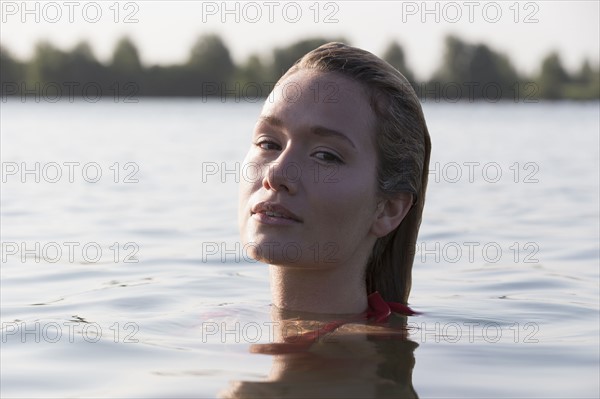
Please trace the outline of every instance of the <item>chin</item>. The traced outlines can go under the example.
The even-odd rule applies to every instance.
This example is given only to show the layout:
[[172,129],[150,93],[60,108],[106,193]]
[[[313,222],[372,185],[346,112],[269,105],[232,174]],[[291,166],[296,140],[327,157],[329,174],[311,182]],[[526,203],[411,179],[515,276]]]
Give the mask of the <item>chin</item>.
[[264,236],[263,239],[255,241],[246,241],[245,246],[246,256],[260,262],[272,265],[290,268],[305,269],[326,269],[334,267],[338,263],[337,254],[338,256],[337,248],[331,242],[323,245],[312,243],[308,243],[297,240],[280,240],[268,239]]

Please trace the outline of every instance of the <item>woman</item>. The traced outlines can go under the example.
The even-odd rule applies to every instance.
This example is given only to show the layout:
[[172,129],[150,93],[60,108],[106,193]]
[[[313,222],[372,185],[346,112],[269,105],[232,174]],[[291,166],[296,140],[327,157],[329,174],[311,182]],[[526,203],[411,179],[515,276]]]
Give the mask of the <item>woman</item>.
[[281,309],[305,312],[335,314],[360,313],[372,308],[378,292],[385,301],[406,304],[409,296],[415,245],[424,204],[430,151],[430,139],[419,101],[408,81],[394,68],[369,52],[339,43],[329,43],[309,52],[284,74],[265,103],[253,133],[252,145],[245,159],[243,170],[259,171],[258,178],[243,178],[240,190],[239,222],[242,240],[253,258],[269,264],[273,305]]

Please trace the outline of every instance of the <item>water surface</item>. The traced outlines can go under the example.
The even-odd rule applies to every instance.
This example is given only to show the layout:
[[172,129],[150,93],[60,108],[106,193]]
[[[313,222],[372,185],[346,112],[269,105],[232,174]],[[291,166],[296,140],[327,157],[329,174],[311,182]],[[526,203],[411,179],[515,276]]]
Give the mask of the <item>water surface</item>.
[[414,269],[411,305],[424,313],[405,319],[409,339],[387,341],[358,334],[355,342],[340,341],[306,356],[251,354],[251,345],[268,343],[271,317],[267,267],[247,260],[237,243],[237,173],[248,146],[250,134],[261,104],[144,99],[136,104],[65,102],[55,104],[13,101],[1,104],[2,211],[1,319],[2,323],[1,392],[3,397],[180,397],[322,395],[346,397],[403,396],[416,392],[419,397],[599,397],[599,104],[561,103],[517,104],[423,104],[433,142],[429,191]]

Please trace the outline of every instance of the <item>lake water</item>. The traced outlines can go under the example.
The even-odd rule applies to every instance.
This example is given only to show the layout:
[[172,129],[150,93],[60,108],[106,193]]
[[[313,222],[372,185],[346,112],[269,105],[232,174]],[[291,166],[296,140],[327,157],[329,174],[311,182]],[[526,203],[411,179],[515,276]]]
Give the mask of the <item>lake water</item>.
[[305,397],[315,394],[331,397],[397,397],[416,394],[420,397],[598,397],[600,368],[599,267],[599,103],[423,103],[433,143],[428,197],[414,267],[411,306],[424,314],[407,318],[408,340],[358,340],[312,355],[274,355],[251,353],[252,345],[270,342],[271,312],[267,266],[249,261],[237,242],[237,180],[260,104],[211,101],[142,99],[139,103],[23,102],[16,99],[1,104],[2,192],[1,196],[2,250],[1,279],[1,397]]

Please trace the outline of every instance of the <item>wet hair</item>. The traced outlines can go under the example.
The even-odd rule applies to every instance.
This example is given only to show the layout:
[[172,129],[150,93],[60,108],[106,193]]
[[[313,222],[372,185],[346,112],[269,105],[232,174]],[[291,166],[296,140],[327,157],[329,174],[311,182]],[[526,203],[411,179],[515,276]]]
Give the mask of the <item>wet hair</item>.
[[426,191],[431,147],[430,138],[419,99],[408,80],[397,70],[385,61],[367,51],[337,42],[331,42],[316,48],[299,59],[284,75],[281,80],[300,70],[313,70],[340,74],[363,85],[367,92],[372,110],[376,116],[375,143],[378,158],[377,173],[379,195],[383,198],[392,198],[399,193],[406,192],[411,193],[414,201],[410,210],[397,228],[385,236],[377,239],[367,263],[365,279],[368,294],[377,291],[388,301],[407,303],[411,285],[411,277],[418,233],[422,217]]

